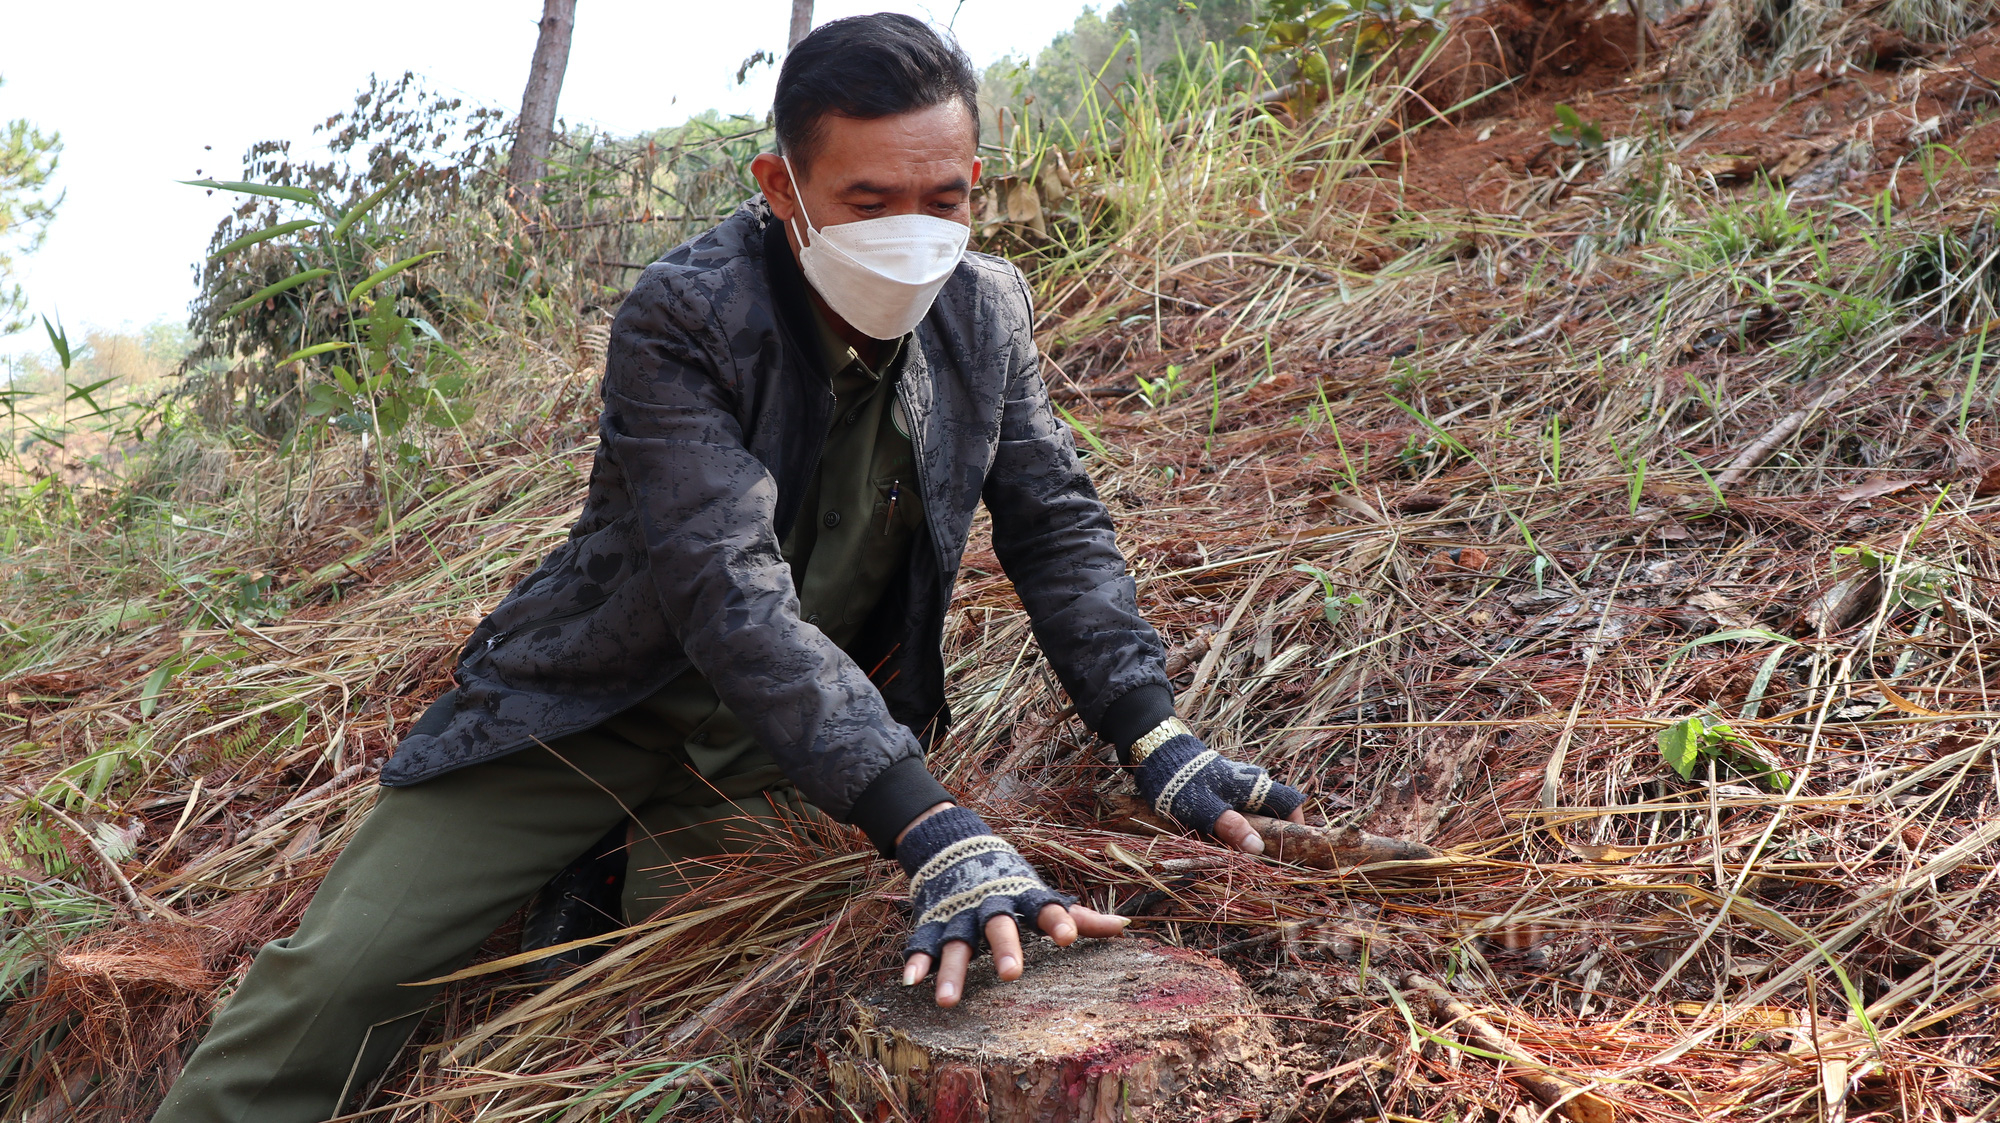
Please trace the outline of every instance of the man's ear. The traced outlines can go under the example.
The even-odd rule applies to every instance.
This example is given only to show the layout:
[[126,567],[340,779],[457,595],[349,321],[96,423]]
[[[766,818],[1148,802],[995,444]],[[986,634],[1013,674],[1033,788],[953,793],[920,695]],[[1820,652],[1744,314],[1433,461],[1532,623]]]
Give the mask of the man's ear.
[[783,159],[776,154],[767,152],[757,155],[750,164],[750,169],[774,215],[781,222],[789,223],[799,214],[796,187]]
[[983,163],[976,155],[972,162],[972,166],[970,180],[971,186],[977,186],[980,181]]

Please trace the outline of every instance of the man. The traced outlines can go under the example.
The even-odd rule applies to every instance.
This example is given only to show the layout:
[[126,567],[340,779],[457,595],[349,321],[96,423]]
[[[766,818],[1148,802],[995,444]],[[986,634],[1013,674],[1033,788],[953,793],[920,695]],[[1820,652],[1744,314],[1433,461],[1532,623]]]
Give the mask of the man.
[[618,823],[635,822],[625,909],[634,920],[682,890],[705,856],[756,853],[771,834],[820,815],[854,825],[910,874],[913,914],[904,978],[911,985],[937,969],[936,1002],[958,1002],[968,961],[983,941],[1005,980],[1022,974],[1021,923],[1064,943],[1117,934],[1125,924],[1049,889],[1023,859],[928,775],[923,752],[946,726],[941,627],[977,503],[988,506],[996,551],[1027,607],[1044,650],[1087,725],[1118,746],[1144,795],[1167,815],[1254,853],[1263,848],[1239,809],[1298,816],[1303,797],[1255,767],[1220,759],[1175,719],[1158,636],[1140,617],[1109,520],[1048,402],[1032,341],[1028,289],[1013,266],[965,250],[977,161],[976,79],[964,54],[913,18],[880,14],[826,24],[787,55],[773,108],[779,148],[751,165],[763,194],[648,269],[617,317],[608,354],[599,446],[583,510],[568,539],[473,631],[457,667],[458,686],[430,708],[381,771],[386,790],[328,875],[295,934],[265,947],[155,1118],[299,1123],[326,1118],[385,1069],[432,995],[407,984],[453,971],[527,897]]

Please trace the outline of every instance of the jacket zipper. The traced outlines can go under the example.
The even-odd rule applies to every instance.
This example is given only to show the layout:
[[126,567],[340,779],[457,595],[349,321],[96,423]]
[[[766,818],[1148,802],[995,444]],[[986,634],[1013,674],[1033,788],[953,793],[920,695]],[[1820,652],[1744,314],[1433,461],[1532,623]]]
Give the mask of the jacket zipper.
[[[805,492],[810,492],[821,466],[828,441],[828,427],[837,416],[838,398],[832,388],[832,372],[823,372],[821,376],[825,399],[830,405],[828,420],[817,426],[818,441],[812,467],[801,484]],[[799,344],[784,316],[780,314],[774,318],[780,334],[792,352],[803,355],[808,353]],[[800,509],[794,513],[792,524],[782,528],[775,528],[781,548],[803,512],[803,493]]]
[[913,464],[919,503],[924,509],[926,533],[930,539],[939,568],[939,588],[942,593],[947,579],[945,555],[938,538],[937,519],[929,501],[932,492],[927,482],[923,441],[925,417],[920,414],[907,389],[907,375],[908,365],[906,361],[905,371],[897,377],[896,393],[910,417],[910,438],[913,448]]
[[503,642],[520,633],[539,629],[544,627],[566,623],[590,614],[602,607],[610,598],[604,598],[584,607],[553,616],[543,618],[496,633],[487,639],[484,651],[490,652]]
[[[825,447],[829,440],[826,424],[818,427],[820,439],[812,466],[803,484],[806,494],[811,492],[823,462]],[[803,494],[800,509],[795,511],[792,524],[779,534],[781,553],[784,542],[802,515],[818,518],[817,512],[808,513],[803,510]],[[833,409],[829,410],[829,426],[838,415],[839,397],[832,391],[829,379],[826,397]]]

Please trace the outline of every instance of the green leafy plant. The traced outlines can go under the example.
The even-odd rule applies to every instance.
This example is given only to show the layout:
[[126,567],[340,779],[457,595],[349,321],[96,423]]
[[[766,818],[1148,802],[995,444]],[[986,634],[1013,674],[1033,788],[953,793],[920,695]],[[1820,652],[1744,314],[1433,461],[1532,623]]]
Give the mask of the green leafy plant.
[[1648,464],[1647,457],[1634,454],[1628,454],[1614,437],[1609,440],[1614,457],[1627,474],[1628,513],[1636,515],[1642,502]]
[[1397,451],[1396,460],[1399,467],[1410,476],[1420,477],[1426,475],[1443,454],[1443,448],[1435,438],[1423,438],[1421,434],[1412,432],[1406,439],[1403,447]]
[[[461,373],[440,371],[443,355],[455,355],[433,327],[421,318],[396,315],[392,301],[377,300],[363,326],[363,361],[353,374],[343,366],[331,367],[332,381],[314,385],[304,412],[349,432],[364,433],[374,428],[387,438],[399,435],[414,418],[439,428],[452,428],[469,420],[472,405],[463,399],[466,382]],[[406,460],[414,454],[407,442],[398,451]]]
[[[584,1094],[581,1103],[608,1101],[623,1092],[623,1097],[611,1111],[610,1116],[634,1118],[640,1123],[659,1123],[680,1104],[685,1093],[718,1061],[717,1057],[704,1057],[694,1061],[650,1062],[622,1072]],[[650,1099],[654,1100],[652,1108],[641,1118],[636,1112]],[[634,1084],[640,1085],[635,1089],[627,1091]]]
[[1571,106],[1559,104],[1553,108],[1558,123],[1550,128],[1549,135],[1551,142],[1559,146],[1576,148],[1586,151],[1594,151],[1604,147],[1606,139],[1601,126],[1597,122],[1584,120]]
[[1322,4],[1309,0],[1272,0],[1260,21],[1239,28],[1239,34],[1256,36],[1261,54],[1290,68],[1289,80],[1323,91],[1330,90],[1337,75],[1364,77],[1373,71],[1378,61],[1405,44],[1431,40],[1442,27],[1441,13],[1446,3],[1397,3],[1392,0],[1337,0]]
[[1773,790],[1782,792],[1790,787],[1791,779],[1761,748],[1726,724],[1695,716],[1674,723],[1660,730],[1656,740],[1662,757],[1682,778],[1690,778],[1699,763],[1711,761],[1728,766],[1746,777],[1760,781]]
[[175,679],[182,675],[241,660],[251,654],[248,648],[240,647],[220,653],[205,653],[189,658],[184,654],[181,658],[165,660],[151,672],[142,684],[140,703],[141,718],[151,718],[161,698]]
[[1507,514],[1531,552],[1530,571],[1537,593],[1544,592],[1548,574],[1555,573],[1566,577],[1556,560],[1541,548],[1527,521],[1510,510]]
[[1694,469],[1703,481],[1708,490],[1714,510],[1718,511],[1727,509],[1728,501],[1720,486],[1709,471],[1690,453],[1685,450],[1676,450]]
[[1683,644],[1670,653],[1662,669],[1670,669],[1676,661],[1688,654],[1697,647],[1720,642],[1760,641],[1792,646],[1802,646],[1799,641],[1762,628],[1744,627],[1727,629],[1699,637]]
[[1908,607],[1924,612],[1934,612],[1940,610],[1943,595],[1949,586],[1950,574],[1939,568],[1881,553],[1865,543],[1834,548],[1835,558],[1855,563],[1864,568],[1888,576],[1888,586],[1884,594],[1891,608]]
[[1466,445],[1415,407],[1394,394],[1388,394],[1390,401],[1422,425],[1430,435],[1421,439],[1422,433],[1410,434],[1403,449],[1398,452],[1398,463],[1411,475],[1422,475],[1435,463],[1448,462],[1445,452],[1471,461],[1474,455]]
[[1293,571],[1315,578],[1320,584],[1323,598],[1321,605],[1323,615],[1327,623],[1334,625],[1347,610],[1361,607],[1367,602],[1357,593],[1349,593],[1343,596],[1338,593],[1331,575],[1322,568],[1301,562],[1293,567]]
[[1149,408],[1159,408],[1168,405],[1183,383],[1184,367],[1178,363],[1168,366],[1163,374],[1157,379],[1149,379],[1143,376],[1138,377],[1138,393]]
[[1437,371],[1422,367],[1407,357],[1391,358],[1386,386],[1392,398],[1398,397],[1407,398],[1416,396],[1424,385],[1435,378]]
[[1777,187],[1760,177],[1753,190],[1741,199],[1715,208],[1706,220],[1693,228],[1693,240],[1684,247],[1684,257],[1694,268],[1707,269],[1739,264],[1760,256],[1815,246],[1821,241],[1821,216],[1809,207],[1795,209],[1793,193]]
[[272,573],[264,570],[221,567],[179,579],[178,584],[198,608],[190,622],[195,626],[213,626],[228,627],[238,622],[252,624],[283,616],[289,607],[284,597],[272,594]]
[[[27,437],[17,450],[10,445],[9,455],[23,451],[38,443],[66,451],[75,424],[96,422],[91,428],[101,430],[125,411],[125,407],[101,403],[97,398],[114,379],[109,377],[81,382],[71,379],[79,354],[61,324],[43,316],[42,325],[58,364],[61,399],[53,415],[40,415],[20,408],[36,395],[31,388],[11,387],[0,391],[0,407],[6,410],[12,423],[26,422]],[[76,411],[80,402],[83,412]]]
[[35,799],[65,809],[74,810],[101,805],[122,781],[136,779],[141,771],[141,763],[157,760],[159,754],[150,746],[149,735],[142,731],[126,739],[101,746],[80,760],[58,771],[43,784]]
[[1077,434],[1083,437],[1090,451],[1107,461],[1115,462],[1116,458],[1111,448],[1104,443],[1094,430],[1061,405],[1056,405],[1055,409]]
[[[328,321],[343,325],[345,338],[308,340],[278,361],[281,366],[343,355],[354,368],[334,362],[307,392],[303,413],[315,422],[350,433],[371,435],[370,464],[376,447],[387,448],[415,419],[443,429],[463,424],[472,413],[465,397],[464,359],[410,301],[399,299],[400,277],[442,251],[430,250],[391,261],[395,232],[368,225],[369,214],[404,186],[410,176],[403,172],[344,210],[330,203],[321,192],[303,187],[242,182],[186,181],[193,186],[279,200],[307,208],[312,215],[255,229],[217,250],[211,259],[224,259],[272,239],[289,238],[302,268],[232,304],[228,313],[236,316],[276,300],[329,304],[337,311]],[[421,452],[407,440],[395,445],[396,462],[407,468],[421,463]],[[301,323],[321,322],[301,315]]]

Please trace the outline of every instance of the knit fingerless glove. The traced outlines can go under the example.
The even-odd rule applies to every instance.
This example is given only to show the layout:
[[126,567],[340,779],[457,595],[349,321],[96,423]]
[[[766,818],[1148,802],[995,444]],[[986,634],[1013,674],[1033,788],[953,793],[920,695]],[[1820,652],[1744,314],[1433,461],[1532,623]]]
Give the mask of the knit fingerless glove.
[[1306,801],[1302,792],[1274,780],[1262,767],[1226,759],[1200,741],[1178,717],[1165,720],[1131,746],[1127,753],[1140,792],[1155,811],[1193,829],[1211,833],[1217,819],[1227,810],[1284,818]]
[[1048,904],[1071,905],[1074,899],[1048,889],[1026,860],[1008,843],[992,833],[978,815],[956,805],[936,813],[910,829],[896,848],[896,857],[910,878],[915,925],[905,948],[906,958],[922,952],[937,960],[945,943],[955,940],[967,941],[975,954],[981,949],[986,922],[997,916],[1014,915],[1024,933],[1036,930],[1039,912]]

